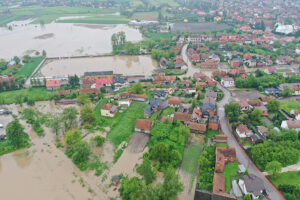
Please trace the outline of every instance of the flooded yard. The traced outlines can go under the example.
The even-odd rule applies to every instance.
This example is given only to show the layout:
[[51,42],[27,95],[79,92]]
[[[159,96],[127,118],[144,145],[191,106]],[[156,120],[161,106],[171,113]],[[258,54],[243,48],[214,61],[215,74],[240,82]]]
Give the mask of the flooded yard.
[[117,32],[124,31],[128,41],[136,42],[142,40],[142,36],[138,29],[131,28],[126,25],[103,25],[56,23],[41,25],[28,24],[28,22],[12,23],[12,30],[8,30],[8,28],[0,27],[0,42],[1,46],[0,51],[0,58],[6,59],[10,59],[14,56],[21,56],[28,53],[45,50],[48,57],[67,57],[71,56],[94,55],[109,53],[112,51],[111,40],[111,35]]
[[76,75],[80,76],[84,74],[84,72],[93,71],[105,71],[112,70],[114,73],[126,75],[151,75],[153,71],[157,65],[156,61],[149,56],[105,56],[103,57],[99,57],[89,58],[91,57],[83,58],[57,59],[51,61],[43,66],[40,71],[41,74],[47,77],[49,76],[70,75]]

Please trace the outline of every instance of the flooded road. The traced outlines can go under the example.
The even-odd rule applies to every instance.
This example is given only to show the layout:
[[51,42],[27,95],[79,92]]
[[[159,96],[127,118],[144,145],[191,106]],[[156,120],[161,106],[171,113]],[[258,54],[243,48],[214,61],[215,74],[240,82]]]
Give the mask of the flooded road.
[[42,75],[47,76],[72,75],[76,74],[76,75],[80,76],[84,74],[84,72],[91,71],[102,71],[113,70],[114,73],[126,75],[143,75],[147,76],[152,74],[152,72],[157,65],[157,62],[150,57],[152,56],[103,56],[105,57],[84,58],[80,58],[60,59],[54,60],[42,67],[40,71]]
[[27,53],[30,53],[36,50],[40,52],[45,49],[48,57],[91,55],[97,55],[112,52],[111,39],[112,34],[120,31],[124,31],[128,41],[136,42],[142,40],[142,36],[138,29],[131,28],[126,25],[102,25],[80,24],[55,23],[47,24],[43,26],[35,24],[35,25],[23,22],[21,23],[13,23],[12,29],[11,31],[4,27],[0,27],[0,58],[6,59],[10,59],[14,56],[21,56]]

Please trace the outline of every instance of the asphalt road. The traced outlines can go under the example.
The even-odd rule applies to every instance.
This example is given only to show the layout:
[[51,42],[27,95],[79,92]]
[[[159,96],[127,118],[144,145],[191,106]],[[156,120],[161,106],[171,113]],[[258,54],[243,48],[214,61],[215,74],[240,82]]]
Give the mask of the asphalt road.
[[248,169],[249,173],[253,174],[262,179],[264,183],[265,188],[269,191],[269,195],[270,199],[275,200],[277,200],[284,199],[280,193],[274,187],[268,180],[256,167],[246,154],[241,148],[230,131],[225,119],[225,113],[224,106],[228,103],[231,96],[229,91],[221,86],[222,85],[218,84],[218,88],[222,90],[224,93],[224,98],[218,104],[218,115],[220,120],[220,124],[224,134],[226,134],[228,138],[228,144],[230,147],[234,147],[236,150],[237,159],[238,159],[240,163],[244,165]]

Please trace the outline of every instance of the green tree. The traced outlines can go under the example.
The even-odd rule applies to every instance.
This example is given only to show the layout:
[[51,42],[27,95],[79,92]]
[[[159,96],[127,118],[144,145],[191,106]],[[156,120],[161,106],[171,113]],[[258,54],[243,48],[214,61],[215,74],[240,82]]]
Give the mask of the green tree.
[[142,192],[143,186],[142,182],[139,178],[135,177],[131,178],[126,178],[122,180],[121,186],[119,190],[121,196],[123,200],[141,200],[142,198]]
[[27,140],[24,136],[23,138],[23,134],[25,134],[23,131],[24,129],[22,125],[20,124],[18,120],[15,120],[9,123],[8,124],[6,128],[6,133],[7,139],[11,144],[13,146],[16,148],[18,148],[26,146],[28,143],[28,138]]
[[65,108],[63,111],[62,115],[62,119],[64,123],[65,130],[67,130],[71,128],[74,124],[76,120],[77,116],[77,111],[75,107],[68,107],[70,108]]
[[251,195],[249,194],[245,194],[243,198],[243,200],[252,200]]
[[272,100],[268,101],[267,106],[269,112],[278,112],[279,111],[279,107],[280,105],[279,101],[278,101],[274,99],[270,99]]
[[240,112],[240,108],[239,104],[238,104],[234,102],[230,102],[229,104],[225,105],[225,112],[228,117],[230,123],[235,122],[237,122],[239,120]]
[[80,141],[81,141],[81,135],[79,131],[80,130],[74,129],[73,130],[67,131],[64,135],[64,140],[67,146],[71,147]]
[[75,74],[74,76],[70,76],[69,79],[69,84],[70,84],[72,88],[76,88],[74,87],[79,86],[79,81],[80,81],[79,77]]
[[81,118],[81,120],[83,121],[83,125],[84,123],[88,123],[90,124],[94,122],[95,120],[95,116],[93,110],[91,106],[87,105],[88,106],[84,106],[81,110],[80,112]]
[[52,115],[51,115],[47,122],[49,127],[51,128],[52,132],[56,134],[56,136],[61,129],[62,129],[62,120],[60,116],[56,114]]
[[281,93],[280,95],[284,97],[288,97],[292,96],[293,92],[293,88],[291,87],[285,87]]
[[90,148],[87,142],[82,140],[76,143],[75,144],[73,150],[74,152],[72,156],[72,160],[76,165],[80,165],[82,163],[86,163],[88,160],[91,153]]
[[179,192],[183,191],[183,185],[179,180],[179,175],[174,172],[176,171],[172,168],[169,168],[164,171],[164,176],[163,191],[162,195],[163,194],[161,199],[169,200],[173,199],[177,199],[176,198]]
[[136,171],[141,175],[142,175],[144,179],[146,184],[148,184],[152,183],[152,182],[156,177],[156,172],[152,169],[151,162],[148,158],[145,158],[143,161],[143,163],[137,167]]
[[137,83],[133,85],[132,90],[131,92],[135,94],[143,94],[144,92],[143,86],[139,83]]
[[20,62],[20,58],[18,56],[14,56],[13,59],[18,65]]
[[282,168],[282,164],[280,162],[276,161],[270,161],[272,162],[268,162],[266,166],[266,172],[267,170],[269,174],[275,177],[278,173],[280,173]]
[[256,108],[256,109],[253,110],[249,116],[250,119],[254,121],[260,121],[262,113],[262,111],[261,110]]
[[104,98],[104,94],[101,92],[100,91],[97,95],[99,99],[103,99]]
[[89,98],[88,94],[80,94],[77,98],[77,103],[80,105],[87,105],[91,104],[91,102]]

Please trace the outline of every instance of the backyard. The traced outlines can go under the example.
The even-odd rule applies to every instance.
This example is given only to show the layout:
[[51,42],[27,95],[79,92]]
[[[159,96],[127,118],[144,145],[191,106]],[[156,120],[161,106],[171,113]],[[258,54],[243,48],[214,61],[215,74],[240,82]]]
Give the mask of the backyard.
[[43,59],[43,57],[34,57],[30,59],[29,63],[26,63],[16,75],[18,76],[22,76],[29,77],[36,68],[41,62]]
[[291,110],[296,110],[300,109],[299,102],[292,100],[288,101],[280,101],[280,109],[282,109],[289,113],[290,113]]
[[231,177],[232,175],[236,175],[237,174],[237,170],[239,163],[237,162],[234,162],[227,164],[225,167],[224,171],[222,175],[225,179],[225,192],[228,193],[230,192],[231,188]]

